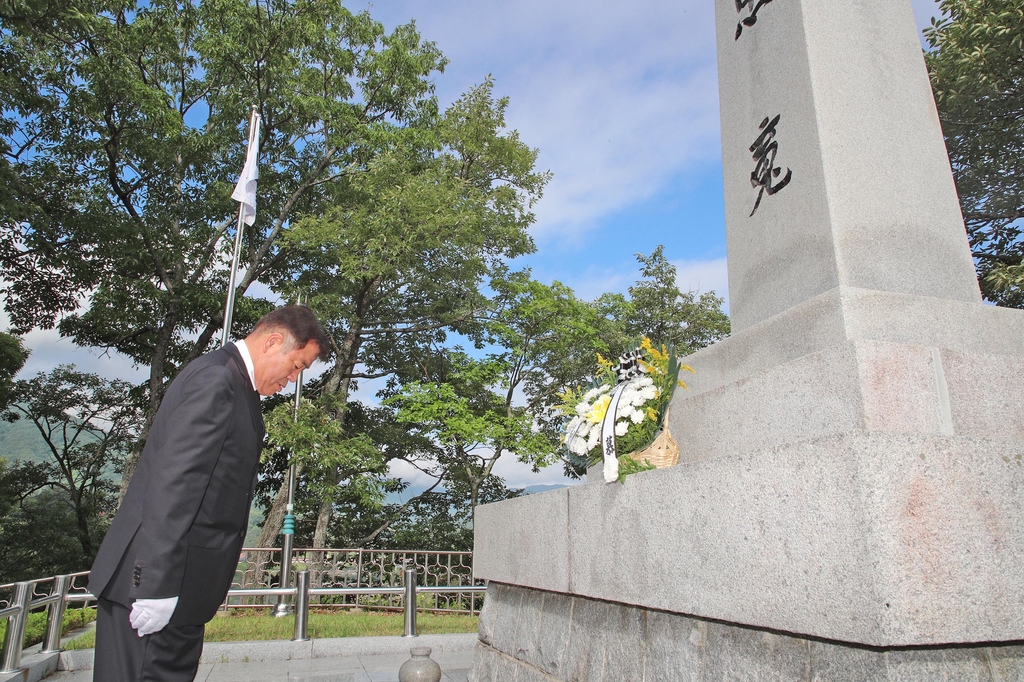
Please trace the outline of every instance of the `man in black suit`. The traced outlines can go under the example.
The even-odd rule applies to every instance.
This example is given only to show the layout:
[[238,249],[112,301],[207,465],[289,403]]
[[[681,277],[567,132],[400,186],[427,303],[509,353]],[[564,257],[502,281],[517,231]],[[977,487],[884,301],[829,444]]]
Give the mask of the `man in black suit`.
[[104,539],[91,570],[89,588],[99,598],[94,671],[94,680],[104,682],[193,681],[201,654],[204,628],[227,595],[245,535],[264,435],[259,396],[279,392],[317,358],[325,358],[328,345],[325,333],[308,307],[292,305],[276,309],[261,319],[246,339],[229,344],[190,363],[172,381],[160,405],[126,495]]

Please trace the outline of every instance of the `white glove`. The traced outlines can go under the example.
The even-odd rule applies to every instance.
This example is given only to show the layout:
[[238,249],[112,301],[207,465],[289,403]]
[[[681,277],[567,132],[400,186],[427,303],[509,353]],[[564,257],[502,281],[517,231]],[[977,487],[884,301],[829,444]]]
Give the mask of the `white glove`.
[[160,599],[138,599],[133,603],[129,619],[132,626],[140,637],[160,631],[168,624],[178,601],[178,596]]

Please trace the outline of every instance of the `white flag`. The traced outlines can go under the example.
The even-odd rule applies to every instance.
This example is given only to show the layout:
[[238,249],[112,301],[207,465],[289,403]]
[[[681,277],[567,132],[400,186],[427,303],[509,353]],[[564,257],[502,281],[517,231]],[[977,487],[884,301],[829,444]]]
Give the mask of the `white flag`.
[[260,123],[261,119],[258,114],[254,114],[252,118],[249,144],[243,169],[231,197],[242,204],[242,218],[246,225],[251,225],[255,222],[256,202],[256,190],[258,175],[258,156]]

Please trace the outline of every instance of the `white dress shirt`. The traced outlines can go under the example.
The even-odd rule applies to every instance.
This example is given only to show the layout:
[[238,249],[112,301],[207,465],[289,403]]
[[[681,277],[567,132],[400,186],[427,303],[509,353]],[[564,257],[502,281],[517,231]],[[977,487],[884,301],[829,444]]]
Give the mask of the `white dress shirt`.
[[256,388],[254,370],[254,365],[248,348],[244,340],[236,340],[234,343],[238,349],[247,370],[253,390],[257,390]]

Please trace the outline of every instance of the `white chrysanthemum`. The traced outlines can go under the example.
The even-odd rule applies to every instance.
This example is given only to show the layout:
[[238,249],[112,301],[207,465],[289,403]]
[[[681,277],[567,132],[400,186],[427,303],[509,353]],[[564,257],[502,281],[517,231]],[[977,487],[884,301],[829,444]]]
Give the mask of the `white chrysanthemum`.
[[573,439],[570,450],[574,453],[578,455],[584,455],[588,452],[587,443],[586,439],[580,438],[578,437]]
[[628,421],[622,421],[616,423],[615,428],[615,436],[620,437],[625,436],[627,432],[629,424]]
[[629,400],[624,400],[618,404],[618,410],[615,411],[615,416],[619,419],[626,419],[633,410],[637,403],[639,396],[634,393]]
[[649,386],[653,385],[653,379],[648,376],[642,376],[637,382],[638,386],[643,387]]
[[658,389],[653,386],[647,386],[641,390],[640,394],[645,401],[655,399],[658,395]]
[[587,439],[586,444],[586,450],[589,451],[598,446],[600,438],[600,428],[593,428],[590,432]]
[[635,424],[640,424],[644,419],[644,415],[643,411],[639,410],[635,410],[629,414],[629,419]]
[[584,402],[591,403],[599,396],[609,391],[611,387],[607,385],[602,385],[598,387],[590,389],[583,397]]
[[578,417],[573,419],[567,424],[563,438],[563,443],[567,442],[569,435],[573,433],[578,421]]

